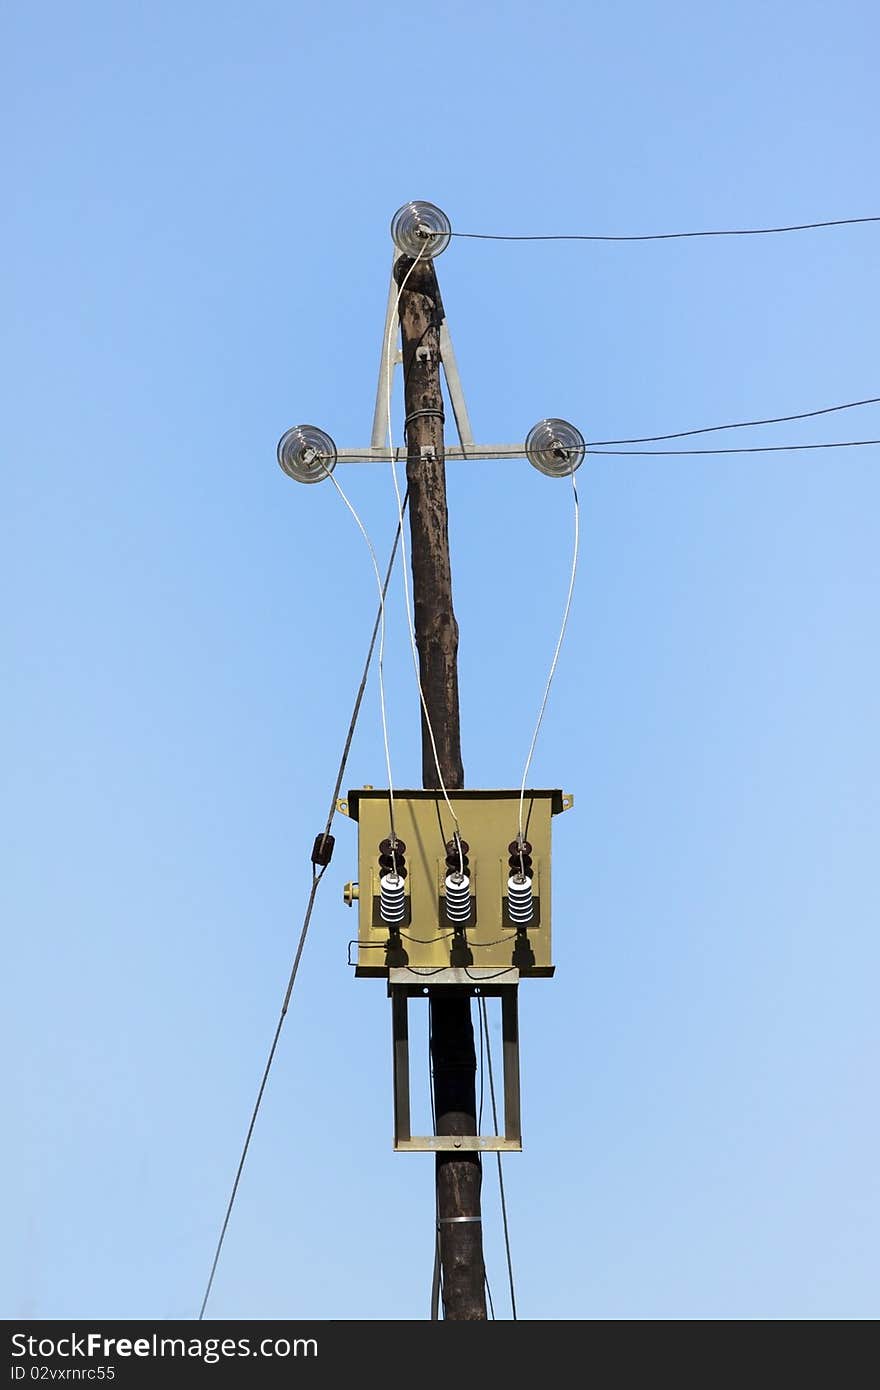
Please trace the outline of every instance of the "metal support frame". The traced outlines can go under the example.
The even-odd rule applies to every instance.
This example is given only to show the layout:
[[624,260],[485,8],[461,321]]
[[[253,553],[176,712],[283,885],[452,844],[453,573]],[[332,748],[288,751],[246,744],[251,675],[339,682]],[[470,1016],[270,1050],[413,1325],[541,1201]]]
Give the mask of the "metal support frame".
[[[458,446],[446,445],[444,451],[446,460],[473,460],[477,461],[526,457],[524,442],[499,443],[480,445],[471,441]],[[337,448],[337,461],[347,464],[386,463],[392,461],[406,463],[408,450],[404,443],[391,449],[386,443],[383,447]]]
[[[397,344],[399,319],[398,312],[398,292],[393,269],[401,255],[396,253],[393,260],[383,335],[370,447],[364,449],[338,448],[337,455],[339,462],[354,463],[406,461],[407,449],[405,444],[393,450],[388,446],[389,428],[389,401],[395,368],[402,363],[402,354]],[[447,320],[444,316],[439,329],[440,357],[461,447],[446,447],[445,452],[446,459],[523,457],[525,451],[522,443],[480,446],[475,444]],[[389,353],[389,337],[393,337],[394,347]]]
[[[522,1151],[520,1092],[518,1001],[519,970],[512,968],[501,973],[497,969],[469,967],[426,971],[408,968],[392,968],[389,973],[388,991],[391,999],[393,1070],[393,1149],[399,1152]],[[502,1018],[504,1122],[504,1135],[446,1135],[412,1136],[411,1131],[408,1007],[410,998],[429,998],[434,991],[453,989],[469,997],[500,997]]]

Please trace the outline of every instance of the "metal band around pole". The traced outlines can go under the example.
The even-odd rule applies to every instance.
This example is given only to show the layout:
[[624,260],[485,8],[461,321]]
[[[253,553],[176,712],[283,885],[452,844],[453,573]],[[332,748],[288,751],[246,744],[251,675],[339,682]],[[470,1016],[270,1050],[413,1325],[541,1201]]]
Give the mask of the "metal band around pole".
[[410,413],[405,417],[404,426],[404,439],[408,441],[408,428],[411,421],[420,418],[437,418],[443,423],[445,423],[445,415],[443,410],[433,409],[420,409]]

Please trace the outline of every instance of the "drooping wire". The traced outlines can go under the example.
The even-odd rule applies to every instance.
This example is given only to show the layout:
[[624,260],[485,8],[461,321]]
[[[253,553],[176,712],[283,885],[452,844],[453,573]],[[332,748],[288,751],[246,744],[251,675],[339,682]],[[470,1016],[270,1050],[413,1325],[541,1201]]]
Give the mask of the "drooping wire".
[[484,1265],[484,1281],[490,1312],[490,1320],[496,1320],[496,1315],[494,1307],[494,1302],[488,1276]]
[[[301,932],[275,1032],[261,1080],[224,1217],[198,1318],[203,1320],[257,1118],[297,976],[311,920],[318,888],[328,865],[319,868],[313,864],[311,889],[308,898]],[[402,521],[394,538],[380,596],[380,600],[340,760],[325,827],[320,841],[321,851],[325,846],[337,808],[337,802],[365,690],[383,614],[384,602],[390,582],[402,528]],[[407,491],[402,511],[409,502]]]
[[[435,1207],[434,1256],[431,1298],[431,1320],[438,1320],[442,1289],[442,1268],[440,1242],[440,1224],[439,1191],[435,1183]],[[429,1007],[427,1011],[428,1061],[428,1075],[431,1112],[432,1132],[436,1132],[436,1113],[434,1099],[431,1012]]]
[[[797,421],[873,405],[880,404],[880,396],[782,416],[734,422],[655,435],[616,439],[588,440],[585,445],[590,452],[600,452],[608,446],[658,442],[730,430],[759,427],[779,423]],[[527,456],[525,446],[496,449],[468,445],[464,451],[464,461],[515,459]],[[812,445],[775,446],[781,450],[816,448],[850,447],[877,443],[873,440],[858,441],[843,441]],[[687,451],[672,450],[667,452],[677,454]],[[757,452],[757,449],[749,449],[742,452]]]
[[216,1248],[207,1284],[198,1317],[199,1321],[203,1320],[208,1299],[210,1295],[216,1271],[256,1121],[286,1015],[303,952],[318,888],[327,866],[323,866],[320,871],[312,865],[312,883],[302,928],[280,1014],[251,1117]]
[[715,432],[755,427],[772,424],[796,421],[867,406],[880,403],[880,397],[865,399],[789,415],[737,422],[651,436],[589,441],[587,446],[591,449],[606,446],[658,442]]
[[[517,1320],[514,1277],[503,1174],[501,1151],[496,1151],[497,1168],[509,1283],[512,1315],[513,1320]],[[479,1003],[481,1014],[481,1025],[485,1032],[491,1103],[494,1129],[497,1134],[499,1130],[494,1081],[494,1077],[485,996],[481,994]]]
[[[431,1320],[438,1320],[442,1288],[442,1268],[440,1244],[440,1224],[439,1191],[435,1190],[435,1246],[431,1300]],[[484,1078],[484,1017],[478,1010],[480,1038],[480,1077],[479,1110],[477,1125],[477,1133],[481,1133],[483,1102]],[[428,1072],[432,1125],[432,1132],[436,1132],[436,1113],[434,1099],[433,1081],[431,1015],[429,1009],[428,1018]],[[493,1297],[484,1261],[484,1282],[492,1321],[496,1319]],[[482,1155],[478,1154],[477,1159],[482,1173]]]
[[[387,594],[395,561],[402,528],[399,522],[391,548],[381,591],[381,602],[378,606],[365,661],[341,758],[333,791],[331,796],[326,824],[321,845],[322,849],[337,810],[337,802],[361,706],[365,692],[370,667],[384,611],[384,604]],[[408,488],[404,497],[403,510],[405,514],[409,500]]]
[[[587,443],[586,448],[589,455],[598,455],[624,457],[744,454],[755,454],[769,452],[791,452],[843,448],[875,446],[880,444],[880,439],[865,439],[861,440],[835,441],[820,443],[709,449],[691,449],[679,448],[651,450],[624,449],[616,450]],[[502,452],[476,449],[468,449],[466,461],[488,460],[499,461],[527,457],[527,452],[524,446],[520,448],[515,447]],[[738,426],[720,426],[698,431],[685,431],[680,435],[658,436],[658,438],[676,438],[717,429],[734,428]]]
[[[637,443],[641,440],[589,442],[585,446],[589,454],[624,457],[661,455],[674,456],[696,455],[749,454],[768,452],[792,452],[813,450],[875,446],[880,443],[880,439],[869,439],[774,446],[753,446],[734,448],[704,449],[692,449],[676,448],[661,450],[612,449],[604,447],[605,443]],[[463,461],[504,461],[527,457],[527,452],[524,445],[500,449],[468,448]],[[746,426],[731,425],[710,427],[653,437],[646,437],[645,443],[650,439],[672,439]]]
[[524,821],[524,801],[526,784],[537,740],[543,720],[550,692],[565,634],[570,611],[576,576],[579,550],[579,501],[574,469],[570,473],[572,488],[574,515],[574,539],[570,579],[560,629],[536,723],[523,770],[520,793],[518,817],[518,835],[520,846],[525,841]]
[[457,238],[499,241],[578,241],[601,242],[636,242],[709,237],[755,236],[879,222],[880,216],[861,217],[837,219],[784,226],[740,229],[702,230],[657,234],[621,235],[577,234],[544,234],[532,235],[484,234],[451,231],[450,235]]
[[431,1321],[439,1320],[439,1314],[442,1291],[442,1267],[440,1245],[439,1203],[439,1194],[435,1188],[435,1225],[434,1258],[431,1297]]
[[590,447],[589,454],[621,457],[711,455],[746,454],[757,454],[769,452],[790,452],[842,448],[873,446],[880,444],[880,439],[867,439],[863,440],[837,441],[824,443],[798,444],[779,446],[759,446],[712,449],[683,449],[637,450],[633,449],[617,450]]
[[478,1009],[479,1027],[479,1097],[477,1127],[477,1134],[482,1134],[482,1123],[484,1100],[484,1022],[482,1014]]
[[[325,473],[333,484],[338,494],[352,516],[367,545],[377,585],[379,600],[380,634],[377,667],[381,719],[389,794],[389,814],[392,846],[396,842],[393,781],[387,719],[384,673],[384,658],[386,633],[385,592],[374,547],[367,531],[358,513],[333,473],[325,468]],[[397,532],[395,538],[395,552],[403,527],[403,505],[401,505]]]
[[[648,456],[655,455],[684,456],[690,454],[720,455],[726,453],[736,453],[747,454],[767,452],[781,452],[873,446],[880,444],[880,439],[863,439],[865,440],[833,441],[821,443],[773,446],[694,450],[678,448],[663,450],[608,449],[587,442],[586,447],[588,454],[624,457],[629,456]],[[504,450],[469,448],[463,458],[463,462],[506,461],[528,457],[527,451],[524,446],[510,446]]]
[[407,569],[406,543],[403,532],[402,499],[397,477],[393,439],[391,406],[392,392],[391,347],[395,326],[399,321],[399,309],[403,293],[409,279],[427,248],[427,242],[414,259],[399,285],[394,312],[391,316],[385,347],[385,362],[387,386],[387,396],[386,400],[391,471],[398,512],[406,617],[415,674],[422,709],[430,741],[435,768],[441,791],[456,828],[453,837],[458,848],[461,874],[464,875],[464,862],[458,817],[451,803],[440,767],[434,732],[421,681]]
[[[485,1045],[485,1031],[483,1014],[478,1007],[477,1011],[479,1026],[479,1094],[477,1128],[477,1135],[482,1134],[482,1120],[484,1101],[485,1079],[484,1065]],[[484,1258],[484,1280],[487,1297],[492,1320],[496,1320],[493,1297]],[[482,1181],[482,1154],[478,1154],[477,1157],[481,1172],[481,1183]]]

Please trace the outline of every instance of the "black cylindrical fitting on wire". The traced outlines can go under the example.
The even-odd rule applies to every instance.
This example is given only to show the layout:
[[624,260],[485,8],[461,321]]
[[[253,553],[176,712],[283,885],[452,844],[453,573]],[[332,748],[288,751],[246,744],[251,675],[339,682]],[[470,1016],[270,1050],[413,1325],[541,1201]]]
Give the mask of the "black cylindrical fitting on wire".
[[532,878],[532,844],[526,840],[515,839],[508,845],[509,858],[508,863],[512,874]]
[[311,863],[317,867],[326,867],[331,861],[336,838],[331,834],[322,832],[316,837],[311,855]]
[[405,859],[406,845],[401,839],[389,837],[381,841],[379,847],[379,865],[381,874],[394,874],[403,879],[407,876],[407,871]]

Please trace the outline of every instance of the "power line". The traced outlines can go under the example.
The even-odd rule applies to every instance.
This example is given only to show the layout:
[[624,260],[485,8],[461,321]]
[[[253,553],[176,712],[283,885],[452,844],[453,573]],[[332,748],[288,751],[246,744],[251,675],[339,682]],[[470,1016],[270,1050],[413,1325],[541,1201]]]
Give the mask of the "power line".
[[610,445],[655,442],[714,432],[754,427],[772,424],[801,420],[880,403],[880,397],[865,399],[789,415],[736,422],[727,424],[696,428],[677,432],[624,439],[597,440],[588,442],[588,448]]
[[[440,1243],[440,1221],[438,1204],[435,1214],[435,1235],[431,1298],[431,1321],[439,1320],[439,1313],[442,1288],[442,1273]],[[480,1095],[477,1133],[481,1133],[483,1098],[484,1018],[478,1009],[480,1032]],[[432,1124],[432,1130],[436,1131],[436,1116],[433,1091],[433,1071],[431,1061],[431,1046],[432,1040],[429,1010],[428,1035],[429,1084]],[[493,1298],[487,1272],[484,1264],[484,1282],[492,1321],[496,1318]],[[482,1156],[478,1154],[477,1157],[482,1169]]]
[[482,1012],[478,1008],[479,1034],[479,1104],[477,1120],[477,1134],[482,1134],[482,1123],[485,1085],[484,1080],[484,1066],[485,1032]]
[[[586,441],[586,448],[589,454],[614,452],[605,445],[650,442],[689,437],[709,433],[802,419],[868,404],[880,403],[880,398],[795,415],[706,427],[652,436],[596,441]],[[467,448],[467,452],[462,456],[464,461],[505,461],[527,457],[526,445],[500,449]],[[772,446],[778,450],[855,447],[878,444],[879,440],[868,439],[851,441],[832,441],[824,443]],[[693,450],[641,451],[647,453],[693,453],[754,452],[773,451],[768,445],[763,448],[745,448],[737,450]],[[626,450],[625,453],[635,453],[640,451]]]
[[519,242],[524,241],[636,242],[711,237],[756,236],[880,222],[880,216],[838,219],[782,226],[740,229],[702,230],[654,234],[622,235],[590,234],[534,234],[522,235],[471,233],[451,231],[450,236],[466,239]]
[[800,444],[780,446],[760,446],[714,449],[619,450],[596,448],[590,448],[589,453],[595,455],[618,456],[649,456],[751,454],[770,452],[782,452],[872,446],[880,444],[880,439],[865,439],[867,440],[839,441],[826,443]]
[[303,924],[281,1011],[261,1081],[227,1207],[198,1317],[199,1321],[203,1320],[206,1306],[209,1297],[251,1139],[285,1018],[306,940],[318,887],[326,870],[326,864],[319,871],[312,865],[312,883]]
[[[203,1320],[257,1118],[292,994],[313,912],[317,891],[329,862],[329,855],[319,870],[314,858],[325,854],[330,831],[354,733],[365,691],[370,666],[384,613],[384,605],[403,526],[399,524],[394,538],[383,585],[380,592],[380,600],[356,697],[341,757],[324,831],[317,839],[313,850],[312,881],[300,936],[275,1032],[261,1080],[217,1244],[198,1319]],[[401,518],[409,499],[407,491],[401,510]]]
[[[478,1006],[479,1036],[480,1049],[479,1058],[479,1105],[477,1119],[477,1134],[482,1134],[482,1116],[483,1112],[485,1083],[484,1072],[485,1030],[483,1014]],[[494,1301],[488,1276],[488,1272],[484,1260],[484,1282],[492,1321],[496,1319]],[[482,1174],[482,1155],[478,1153],[477,1158]]]
[[[589,451],[598,450],[606,446],[657,442],[731,430],[760,427],[780,423],[793,422],[880,404],[880,396],[773,417],[765,417],[658,434],[651,436],[588,440],[585,445]],[[496,449],[476,446],[468,446],[463,456],[466,461],[515,459],[526,456],[525,445]],[[874,443],[870,441],[845,441],[841,445],[829,444],[820,447],[844,447],[851,443]],[[811,446],[789,446],[794,447],[815,447]]]
[[[496,1151],[497,1166],[508,1274],[513,1320],[517,1320],[514,1279],[502,1165],[500,1152]],[[494,1079],[485,995],[480,996],[481,1023],[485,1034],[492,1113],[494,1130],[498,1133],[498,1120],[495,1094]]]
[[570,577],[560,630],[553,656],[537,719],[523,770],[519,801],[518,824],[518,840],[521,848],[525,840],[523,817],[525,788],[538,736],[540,731],[565,634],[572,601],[575,583],[579,550],[579,502],[574,468],[570,472],[574,512],[574,542]]
[[491,1317],[491,1320],[496,1320],[496,1316],[494,1307],[494,1303],[488,1278],[484,1267],[484,1279]]
[[[396,842],[394,814],[394,790],[388,729],[384,675],[384,658],[386,638],[386,617],[385,592],[373,543],[360,516],[333,473],[325,468],[325,473],[335,488],[340,498],[352,516],[367,546],[378,589],[380,634],[377,667],[381,722],[389,792],[389,807],[391,839]],[[403,506],[401,506],[400,519],[394,543],[395,554],[403,520]]]
[[[329,832],[337,807],[337,803],[356,725],[366,688],[368,675],[384,609],[384,601],[386,597],[401,535],[401,525],[398,523],[389,558],[381,594],[382,601],[378,607],[369,645],[337,774],[335,785],[331,798],[324,833],[324,841]],[[409,492],[407,488],[403,502],[402,513],[406,512],[409,500]]]
[[[442,1290],[442,1268],[440,1244],[439,1197],[435,1190],[434,1256],[431,1297],[431,1321],[439,1320],[439,1313]],[[431,1012],[428,1008],[428,1074],[432,1127],[432,1132],[436,1132],[436,1113],[434,1099],[432,1053]]]

